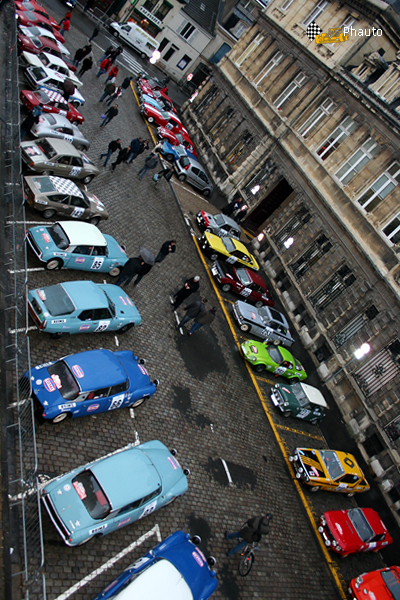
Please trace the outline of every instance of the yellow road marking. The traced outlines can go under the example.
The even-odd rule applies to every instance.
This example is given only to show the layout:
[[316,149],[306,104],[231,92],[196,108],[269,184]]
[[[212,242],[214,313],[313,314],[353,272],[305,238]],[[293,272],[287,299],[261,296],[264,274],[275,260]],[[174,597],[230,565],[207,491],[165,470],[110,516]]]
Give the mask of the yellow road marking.
[[[333,578],[336,584],[342,600],[347,600],[347,596],[345,592],[345,583],[339,570],[337,565],[333,561],[317,528],[317,517],[311,503],[307,498],[295,475],[293,468],[289,460],[290,453],[283,439],[279,434],[278,427],[274,422],[272,416],[271,408],[266,402],[256,379],[249,365],[245,362],[246,367],[262,405],[276,440],[281,451],[289,472],[305,509],[321,549]],[[196,237],[192,236],[201,260],[208,274],[210,281],[215,292],[236,344],[240,345],[237,333],[233,326],[231,317],[227,311],[218,288],[217,287],[201,251]]]
[[255,376],[257,379],[258,380],[272,385],[274,382],[273,380],[269,380],[260,376],[261,375],[255,375]]
[[[152,129],[147,121],[146,119],[145,122],[153,142],[156,146],[157,142],[157,141],[154,135]],[[130,85],[138,106],[140,106],[140,103],[137,95],[134,88],[132,80],[130,84]]]
[[277,428],[288,431],[308,437],[319,440],[320,441],[325,441],[323,437],[321,436],[316,435],[292,428],[280,424],[276,424]]

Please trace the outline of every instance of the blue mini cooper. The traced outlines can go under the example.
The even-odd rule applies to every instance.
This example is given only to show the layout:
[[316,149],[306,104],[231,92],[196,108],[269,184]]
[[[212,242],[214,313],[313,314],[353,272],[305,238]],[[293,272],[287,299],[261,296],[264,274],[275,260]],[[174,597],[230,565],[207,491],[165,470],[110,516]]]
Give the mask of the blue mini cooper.
[[73,418],[110,411],[125,407],[137,407],[156,392],[158,380],[152,382],[144,366],[145,360],[139,358],[130,351],[120,351],[114,352],[104,349],[97,349],[67,356],[56,361],[37,366],[24,374],[20,387],[27,389],[30,377],[33,399],[41,417],[54,423],[58,423],[69,417]]

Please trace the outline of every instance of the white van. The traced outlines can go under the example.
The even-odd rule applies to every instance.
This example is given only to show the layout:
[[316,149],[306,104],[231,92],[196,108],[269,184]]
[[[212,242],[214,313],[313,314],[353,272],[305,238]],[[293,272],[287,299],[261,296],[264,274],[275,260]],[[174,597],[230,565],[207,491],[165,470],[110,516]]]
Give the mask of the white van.
[[157,41],[136,24],[131,22],[121,24],[113,21],[110,26],[110,30],[114,37],[123,39],[125,41],[138,51],[142,58],[151,57],[154,51],[158,50],[159,42]]

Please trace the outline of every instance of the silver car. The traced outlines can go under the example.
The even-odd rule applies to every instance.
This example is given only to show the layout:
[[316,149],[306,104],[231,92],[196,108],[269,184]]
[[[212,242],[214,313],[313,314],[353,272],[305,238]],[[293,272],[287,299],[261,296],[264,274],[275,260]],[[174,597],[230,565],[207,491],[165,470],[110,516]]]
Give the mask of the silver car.
[[260,338],[264,341],[272,342],[275,345],[283,345],[289,348],[294,341],[290,333],[288,322],[283,314],[273,308],[266,306],[257,308],[242,301],[236,301],[233,305],[233,314],[242,332],[248,332]]
[[202,191],[204,196],[209,196],[213,189],[212,185],[202,166],[195,159],[185,156],[174,162],[174,167],[179,180],[182,181],[186,181],[196,188]]
[[72,144],[79,150],[88,150],[90,146],[90,142],[84,138],[81,132],[77,126],[72,124],[67,118],[59,114],[49,113],[43,113],[39,118],[39,122],[32,127],[31,132],[36,138],[42,138],[44,137],[62,139]]

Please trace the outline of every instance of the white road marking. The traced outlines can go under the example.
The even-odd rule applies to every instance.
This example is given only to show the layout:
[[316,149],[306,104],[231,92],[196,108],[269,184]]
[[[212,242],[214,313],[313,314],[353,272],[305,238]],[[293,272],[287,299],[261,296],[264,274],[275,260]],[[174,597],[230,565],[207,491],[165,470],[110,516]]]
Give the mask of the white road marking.
[[106,571],[122,558],[131,552],[146,541],[150,536],[156,535],[158,544],[162,540],[159,526],[157,523],[154,527],[143,535],[136,541],[131,544],[101,566],[93,571],[79,582],[60,595],[54,600],[65,600],[77,591],[80,590],[94,579]]
[[117,336],[115,336],[115,344],[118,348],[119,346],[119,340]]
[[[174,314],[177,322],[177,325],[179,325],[180,320],[176,310],[174,310]],[[182,336],[183,335],[184,335],[183,329],[181,328],[179,328],[179,330]]]
[[129,409],[130,415],[130,416],[133,420],[135,417],[134,409],[132,408]]
[[191,227],[191,221],[188,217],[184,217],[184,219],[188,227]]
[[200,198],[205,202],[209,204],[210,203],[209,201],[205,199],[205,197],[197,193],[183,185],[178,181],[173,181],[173,185],[177,185],[186,191],[194,195],[199,198]]
[[10,224],[12,223],[18,225],[40,225],[47,226],[55,224],[53,223],[55,222],[48,221],[46,220],[45,224],[43,221],[39,222],[31,221],[9,221],[6,223]]
[[138,432],[135,429],[135,442],[134,440],[133,446],[137,446],[140,445],[140,441]]
[[229,485],[233,486],[233,481],[231,476],[226,462],[224,459],[220,458],[221,461],[225,471],[228,479]]
[[11,274],[16,274],[23,273],[28,272],[26,273],[32,272],[43,271],[46,269],[43,267],[39,267],[37,268],[29,268],[25,269],[11,270],[9,268],[8,272]]
[[12,334],[19,333],[36,330],[37,329],[36,326],[31,326],[26,329],[25,328],[13,329],[9,329],[9,333]]

